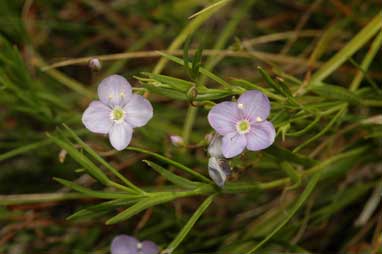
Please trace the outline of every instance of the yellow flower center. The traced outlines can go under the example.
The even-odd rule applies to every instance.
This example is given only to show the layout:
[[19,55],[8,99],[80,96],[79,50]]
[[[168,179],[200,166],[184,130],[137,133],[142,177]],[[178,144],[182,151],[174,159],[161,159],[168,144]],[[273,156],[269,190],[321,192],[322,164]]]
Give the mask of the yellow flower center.
[[119,123],[123,121],[125,116],[125,112],[121,107],[118,106],[114,107],[114,108],[111,113],[111,119],[116,122]]
[[245,119],[246,120],[242,120],[238,122],[237,122],[236,126],[236,130],[241,134],[245,134],[249,132],[250,130],[250,126],[251,128],[249,121]]

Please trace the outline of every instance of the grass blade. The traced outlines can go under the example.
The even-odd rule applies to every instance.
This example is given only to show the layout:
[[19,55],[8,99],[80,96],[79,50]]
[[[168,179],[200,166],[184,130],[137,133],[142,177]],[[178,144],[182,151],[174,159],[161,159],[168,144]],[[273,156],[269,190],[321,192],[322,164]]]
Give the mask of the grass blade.
[[382,25],[381,16],[381,11],[369,22],[370,23],[366,26],[343,48],[329,60],[312,76],[311,83],[313,84],[321,82],[331,74],[343,63],[352,55],[359,49],[372,37],[381,29]]
[[144,160],[144,162],[150,166],[153,169],[164,177],[169,181],[180,187],[182,187],[188,189],[193,189],[197,187],[200,183],[194,182],[187,179],[179,176],[166,169],[155,163],[150,161]]
[[283,222],[277,227],[264,239],[252,249],[246,254],[251,254],[256,252],[257,248],[258,249],[271,239],[281,228],[283,228],[305,202],[310,195],[313,191],[317,184],[320,177],[320,173],[316,173],[316,174],[312,176],[306,187],[304,191],[298,199],[295,204],[290,210],[287,216]]
[[199,207],[185,225],[175,238],[169,245],[166,249],[171,253],[174,251],[185,238],[189,232],[193,227],[197,221],[210,205],[213,202],[215,195],[210,195]]

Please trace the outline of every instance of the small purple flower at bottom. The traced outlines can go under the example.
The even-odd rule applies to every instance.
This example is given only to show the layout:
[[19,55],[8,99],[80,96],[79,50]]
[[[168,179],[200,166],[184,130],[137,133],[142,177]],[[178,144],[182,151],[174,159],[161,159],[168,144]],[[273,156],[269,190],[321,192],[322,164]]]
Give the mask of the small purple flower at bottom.
[[158,254],[159,252],[159,248],[154,242],[145,240],[146,241],[139,242],[136,238],[126,235],[117,235],[113,240],[111,244],[111,254]]
[[231,158],[236,156],[243,152],[245,148],[252,151],[256,151],[264,149],[273,144],[276,134],[275,129],[270,121],[266,121],[266,120],[270,113],[271,106],[268,98],[262,93],[256,90],[252,90],[246,92],[240,96],[236,102],[223,102],[216,105],[212,108],[208,115],[208,120],[210,124],[219,134],[223,136],[222,143],[222,153],[225,158]]
[[123,77],[119,75],[111,75],[102,81],[98,87],[98,95],[101,100],[92,101],[83,114],[82,121],[86,128],[95,133],[104,134],[109,134],[109,138],[112,146],[117,150],[122,150],[128,146],[132,138],[133,128],[144,126],[153,116],[153,108],[149,101],[142,96],[132,93],[132,88],[128,81]]

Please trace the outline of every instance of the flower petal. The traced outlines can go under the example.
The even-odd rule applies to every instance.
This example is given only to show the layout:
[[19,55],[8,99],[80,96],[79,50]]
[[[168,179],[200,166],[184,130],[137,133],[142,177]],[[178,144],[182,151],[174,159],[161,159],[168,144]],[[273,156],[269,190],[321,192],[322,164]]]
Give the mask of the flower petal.
[[244,135],[238,134],[237,132],[233,132],[224,136],[222,142],[222,151],[225,158],[231,158],[236,156],[243,152],[247,144],[246,136]]
[[262,122],[254,124],[251,126],[251,130],[247,135],[246,133],[247,139],[247,143],[248,141],[247,148],[248,150],[255,151],[261,150],[266,148],[273,144],[276,134],[275,129],[271,122],[267,121]]
[[86,128],[93,132],[103,134],[107,134],[111,128],[112,124],[112,120],[110,119],[111,109],[100,101],[93,101],[84,112],[82,116],[82,121]]
[[251,90],[246,92],[240,96],[238,100],[238,104],[242,107],[242,111],[245,118],[252,122],[261,121],[265,120],[269,116],[271,107],[270,104],[269,100],[267,96],[260,92],[255,90]]
[[152,118],[153,114],[153,109],[151,103],[146,99],[142,96],[136,94],[132,94],[125,106],[123,108],[126,114],[125,119],[125,121],[129,123],[132,127],[140,127],[144,125]]
[[208,115],[208,120],[210,124],[219,134],[224,135],[235,131],[237,121],[241,120],[240,119],[240,112],[236,102],[223,102],[214,106],[210,111]]
[[221,158],[223,154],[222,153],[222,136],[216,133],[215,133],[212,139],[209,144],[208,148],[208,152],[211,157]]
[[129,144],[131,140],[133,131],[132,127],[128,124],[124,122],[120,123],[114,123],[109,134],[109,138],[112,146],[117,150],[120,151],[126,148]]
[[157,254],[159,253],[159,249],[158,247],[154,242],[145,240],[146,241],[141,242],[142,246],[141,251],[142,254]]
[[102,80],[98,87],[98,95],[101,101],[105,104],[112,106],[118,105],[123,107],[132,94],[132,90],[131,86],[127,80],[123,77],[119,75],[112,75]]
[[131,237],[127,235],[119,235],[114,238],[111,244],[111,254],[138,254],[138,240],[133,237]]

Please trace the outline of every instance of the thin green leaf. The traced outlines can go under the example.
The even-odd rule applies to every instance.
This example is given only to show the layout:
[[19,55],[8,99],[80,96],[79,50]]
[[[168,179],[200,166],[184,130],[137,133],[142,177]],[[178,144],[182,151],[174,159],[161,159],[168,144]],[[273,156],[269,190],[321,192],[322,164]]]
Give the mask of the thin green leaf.
[[108,225],[113,224],[126,220],[144,210],[159,204],[168,202],[174,199],[174,195],[164,195],[160,197],[150,198],[148,198],[144,199],[138,202],[129,208],[120,213],[106,221],[107,226]]
[[319,138],[327,132],[343,115],[346,109],[346,106],[343,106],[338,112],[330,121],[321,131],[298,146],[293,150],[293,153],[297,152],[307,145]]
[[96,215],[100,214],[104,214],[117,207],[126,206],[133,204],[137,200],[116,199],[114,200],[107,201],[99,204],[90,206],[77,211],[68,217],[66,218],[69,220],[77,219],[86,218],[88,219],[91,215],[93,217]]
[[133,147],[130,146],[125,149],[139,152],[153,156],[158,159],[169,164],[174,166],[182,170],[199,179],[207,183],[212,183],[212,181],[199,173],[184,165],[178,162],[172,160],[164,156],[141,148]]
[[[222,86],[227,88],[231,85],[216,75],[202,67],[199,68],[200,73],[204,74],[205,75],[211,79],[222,85]],[[180,65],[184,65],[184,61],[178,57],[172,56],[163,52],[159,52],[162,56]]]
[[316,85],[311,85],[310,90],[324,98],[334,99],[339,101],[348,102],[354,104],[359,104],[361,103],[361,99],[359,96],[343,87],[334,85],[330,85],[321,83],[322,84]]
[[149,166],[168,180],[176,185],[178,185],[180,187],[188,189],[195,189],[201,183],[191,181],[187,179],[177,175],[168,170],[153,162],[146,160],[144,160],[145,163],[149,165]]
[[343,63],[360,48],[366,44],[369,39],[373,37],[382,27],[381,16],[381,12],[380,12],[355,36],[354,36],[352,40],[329,60],[323,65],[319,69],[316,73],[312,76],[311,83],[318,83],[322,81],[335,71],[339,66]]
[[55,136],[48,134],[46,135],[55,143],[63,149],[68,152],[69,155],[77,162],[83,167],[86,169],[89,174],[99,181],[105,185],[109,185],[110,179],[103,173],[101,169],[100,169],[83,154],[78,151],[71,143],[66,142],[59,138]]
[[108,163],[84,142],[80,139],[78,135],[65,124],[63,124],[63,125],[70,135],[78,142],[84,150],[88,153],[95,159],[103,165],[107,169],[116,176],[124,183],[128,186],[129,186],[131,191],[138,193],[144,193],[144,191],[132,183],[121,174],[118,171],[118,170],[113,167]]
[[283,228],[296,213],[305,202],[310,195],[312,193],[318,182],[320,177],[320,173],[316,173],[316,174],[312,176],[307,185],[304,191],[295,203],[288,213],[288,214],[284,221],[277,227],[264,239],[252,249],[247,253],[249,254],[254,253],[262,246],[272,238],[279,230]]
[[200,11],[199,11],[196,13],[195,13],[188,18],[191,19],[192,19],[215,8],[219,6],[227,4],[227,3],[232,0],[219,0],[221,1],[217,1],[217,2],[212,4],[205,8]]
[[210,195],[199,207],[185,225],[175,238],[169,245],[166,249],[171,253],[174,251],[185,238],[197,221],[210,205],[213,202],[215,195]]
[[86,188],[67,180],[59,178],[54,178],[54,180],[58,181],[58,182],[67,187],[89,196],[104,199],[136,199],[140,197],[141,196],[124,193],[108,192],[104,191],[96,191]]
[[316,115],[315,119],[304,128],[298,131],[286,133],[287,136],[293,136],[295,137],[300,136],[304,134],[314,127],[319,121],[321,117],[320,115]]
[[302,180],[302,177],[300,173],[287,161],[284,161],[280,163],[280,165],[281,169],[285,172],[290,179],[293,184],[292,186],[288,187],[288,189],[292,189],[297,187],[301,184]]

